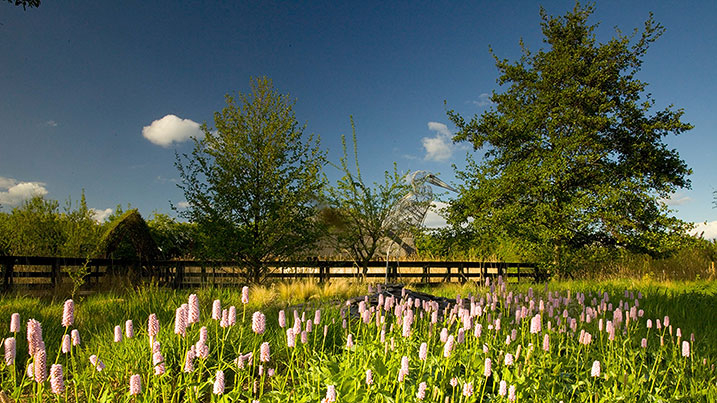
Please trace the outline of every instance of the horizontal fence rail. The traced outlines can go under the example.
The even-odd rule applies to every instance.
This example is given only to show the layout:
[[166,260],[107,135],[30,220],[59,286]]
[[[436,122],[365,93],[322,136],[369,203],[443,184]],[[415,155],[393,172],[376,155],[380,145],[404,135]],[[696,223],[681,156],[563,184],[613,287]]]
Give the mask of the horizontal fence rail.
[[[177,288],[185,288],[206,285],[239,285],[245,281],[243,265],[235,261],[162,260],[151,261],[60,257],[0,256],[0,268],[2,272],[2,288],[6,291],[15,287],[34,288],[58,287],[71,281],[71,277],[82,277],[86,288],[102,287],[102,279],[116,276],[126,276],[136,279],[152,279],[161,285]],[[366,272],[352,260],[304,260],[300,261],[275,261],[266,263],[268,270],[265,278],[272,280],[313,279],[321,282],[339,278],[366,279],[370,281],[401,282],[407,281],[424,283],[482,281],[488,278],[502,276],[509,281],[535,280],[536,274],[534,263],[455,261],[370,261]]]

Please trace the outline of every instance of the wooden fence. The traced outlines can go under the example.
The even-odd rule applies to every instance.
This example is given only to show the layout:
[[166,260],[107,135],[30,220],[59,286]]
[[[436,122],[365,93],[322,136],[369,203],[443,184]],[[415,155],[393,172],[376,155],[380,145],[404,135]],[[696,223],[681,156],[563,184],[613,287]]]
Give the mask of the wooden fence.
[[[206,285],[229,286],[243,283],[243,271],[240,263],[229,261],[195,261],[185,260],[151,261],[20,256],[0,256],[0,267],[2,271],[2,290],[9,290],[15,287],[30,288],[54,288],[71,282],[70,274],[78,275],[84,271],[85,288],[102,287],[102,280],[114,276],[130,276],[134,278],[152,278],[161,285],[176,288],[186,288]],[[485,278],[502,276],[508,281],[535,280],[536,272],[533,264],[527,263],[449,261],[371,261],[365,277],[368,281],[437,283],[435,282],[449,282],[484,281]],[[336,261],[309,260],[305,261],[278,261],[269,263],[268,280],[313,279],[321,282],[339,278],[364,278],[363,270],[352,261]]]

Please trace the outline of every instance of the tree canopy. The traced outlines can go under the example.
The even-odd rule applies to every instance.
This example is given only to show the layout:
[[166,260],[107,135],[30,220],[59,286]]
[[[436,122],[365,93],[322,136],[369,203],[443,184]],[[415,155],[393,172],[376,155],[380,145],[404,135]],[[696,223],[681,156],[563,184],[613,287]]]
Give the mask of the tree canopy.
[[460,196],[451,207],[451,222],[458,225],[473,217],[473,227],[520,239],[549,266],[561,270],[569,270],[569,253],[578,248],[595,245],[617,247],[659,255],[669,245],[670,235],[684,234],[684,223],[672,217],[661,199],[678,189],[691,186],[688,177],[691,171],[676,150],[668,148],[664,141],[666,136],[685,132],[693,127],[682,121],[683,110],[670,107],[657,111],[655,101],[645,90],[647,84],[636,78],[649,45],[663,34],[664,28],[650,15],[642,29],[625,36],[619,31],[605,43],[597,43],[595,32],[597,26],[587,23],[594,7],[577,5],[563,17],[549,17],[541,7],[543,41],[547,48],[532,53],[521,41],[522,56],[517,62],[498,58],[492,50],[499,73],[498,84],[506,87],[504,92],[492,94],[493,107],[468,121],[453,110],[447,114],[458,129],[453,141],[467,141],[484,154],[481,160],[470,159],[467,168],[457,174],[464,182],[460,189]]
[[179,214],[198,226],[209,257],[237,260],[245,264],[247,281],[260,282],[267,272],[266,260],[290,257],[312,247],[320,233],[316,218],[316,206],[323,187],[320,173],[325,161],[325,153],[319,149],[319,139],[304,134],[296,119],[293,109],[294,101],[276,91],[268,78],[252,80],[251,93],[226,97],[227,107],[214,115],[215,130],[203,124],[204,138],[194,140],[194,148],[191,155],[176,156],[182,182],[179,186],[184,192],[189,207]]

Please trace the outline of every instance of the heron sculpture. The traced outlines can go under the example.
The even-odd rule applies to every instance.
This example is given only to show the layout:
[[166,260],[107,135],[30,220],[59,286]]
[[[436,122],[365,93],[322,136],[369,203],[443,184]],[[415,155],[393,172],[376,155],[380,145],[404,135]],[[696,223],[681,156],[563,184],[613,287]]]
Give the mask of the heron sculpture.
[[410,255],[415,253],[415,249],[402,240],[399,235],[405,228],[415,228],[422,225],[434,196],[431,185],[443,188],[457,193],[457,190],[452,187],[441,180],[435,175],[426,171],[420,170],[409,173],[406,177],[406,181],[410,184],[411,189],[404,197],[399,200],[393,208],[393,212],[387,219],[392,225],[388,236],[395,242],[403,248],[406,253]]

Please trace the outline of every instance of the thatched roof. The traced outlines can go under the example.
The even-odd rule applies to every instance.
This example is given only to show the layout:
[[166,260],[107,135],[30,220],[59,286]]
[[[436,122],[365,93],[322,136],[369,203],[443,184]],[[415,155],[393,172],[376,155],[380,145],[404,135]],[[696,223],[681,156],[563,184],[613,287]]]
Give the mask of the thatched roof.
[[149,227],[136,208],[126,212],[118,219],[111,224],[101,238],[99,251],[106,257],[109,257],[118,247],[123,240],[127,239],[133,246],[138,257],[141,259],[151,260],[156,258],[160,255],[160,251],[150,233]]

